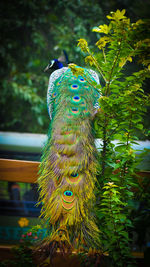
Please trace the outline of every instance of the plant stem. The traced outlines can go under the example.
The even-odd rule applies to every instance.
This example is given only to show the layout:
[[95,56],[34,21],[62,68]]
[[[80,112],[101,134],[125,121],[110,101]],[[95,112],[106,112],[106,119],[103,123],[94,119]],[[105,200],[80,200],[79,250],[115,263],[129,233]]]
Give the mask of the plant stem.
[[119,45],[117,53],[114,58],[112,67],[110,73],[108,81],[106,84],[106,95],[109,95],[110,93],[110,85],[112,76],[114,69],[119,57],[121,49],[122,41],[123,40],[121,40]]
[[118,251],[120,250],[119,256],[120,254],[120,259],[117,259],[117,262],[119,262],[119,261],[123,263],[123,261],[121,253],[120,244],[120,240],[117,229],[116,224],[114,220],[113,211],[114,208],[112,206],[112,197],[113,193],[110,188],[109,200],[110,198],[110,216],[113,224],[114,230],[114,234],[116,237],[117,243]]
[[102,76],[105,82],[107,83],[107,81],[105,77],[102,69],[93,55],[89,50],[89,54],[92,58],[94,62],[95,68],[96,66],[98,70]]
[[106,131],[107,127],[107,119],[105,114],[104,126],[103,129],[103,143],[102,158],[102,173],[101,173],[103,177],[105,173],[106,164],[105,160],[106,162],[106,157],[107,143]]
[[102,49],[103,55],[105,63],[106,63],[106,57],[105,52],[103,47]]

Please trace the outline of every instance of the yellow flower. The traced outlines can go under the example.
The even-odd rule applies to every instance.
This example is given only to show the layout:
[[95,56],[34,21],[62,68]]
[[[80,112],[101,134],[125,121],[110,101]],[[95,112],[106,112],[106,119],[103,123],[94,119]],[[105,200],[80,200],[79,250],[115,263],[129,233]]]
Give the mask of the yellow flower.
[[109,182],[105,184],[108,185],[110,187],[119,187],[113,183],[115,182]]
[[120,21],[118,20],[124,19],[127,17],[125,16],[124,15],[126,11],[124,8],[122,11],[118,10],[115,12],[111,12],[112,16],[109,16],[108,14],[107,18],[111,20]]
[[132,155],[134,151],[132,150],[134,149],[130,149],[128,153],[130,155]]
[[115,184],[113,182],[109,182],[107,183],[109,186],[113,186]]
[[80,74],[82,76],[84,73],[84,69],[81,68],[76,65],[77,64],[70,63],[68,66],[71,70],[74,76],[75,75],[77,78]]
[[134,29],[136,29],[140,24],[144,24],[144,23],[141,19],[139,20],[135,23],[132,23],[133,30]]
[[132,58],[133,57],[129,56],[127,57],[127,61],[128,61],[132,62]]
[[92,56],[87,56],[85,59],[85,63],[88,64],[88,62],[91,66],[94,65],[94,58],[93,60]]
[[111,23],[109,26],[105,24],[103,25],[101,25],[97,28],[93,28],[93,30],[91,31],[95,32],[108,34],[109,33],[112,26],[111,27]]
[[121,58],[121,61],[119,63],[119,67],[123,67],[127,61],[128,61],[132,62],[132,58],[133,57],[129,56],[126,58]]
[[139,25],[144,23],[145,22],[140,19],[134,24]]
[[30,221],[26,218],[23,218],[23,217],[19,219],[18,223],[20,227],[23,227],[28,226],[29,222]]
[[78,41],[78,45],[81,49],[83,52],[88,52],[89,51],[88,46],[88,44],[86,40],[84,39],[79,39]]
[[100,38],[98,42],[96,42],[96,46],[97,45],[99,49],[101,49],[106,46],[107,43],[111,41],[112,40],[108,37],[104,36],[105,37]]

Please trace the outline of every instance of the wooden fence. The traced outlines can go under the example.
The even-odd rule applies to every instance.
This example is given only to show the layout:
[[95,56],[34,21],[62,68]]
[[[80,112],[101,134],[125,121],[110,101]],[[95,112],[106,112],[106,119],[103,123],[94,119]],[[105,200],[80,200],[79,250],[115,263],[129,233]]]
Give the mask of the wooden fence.
[[[0,180],[3,181],[23,182],[26,183],[35,183],[37,180],[38,176],[39,166],[40,162],[30,161],[16,160],[4,159],[0,159]],[[148,171],[140,171],[136,174],[141,178],[143,177],[150,178],[150,172]]]

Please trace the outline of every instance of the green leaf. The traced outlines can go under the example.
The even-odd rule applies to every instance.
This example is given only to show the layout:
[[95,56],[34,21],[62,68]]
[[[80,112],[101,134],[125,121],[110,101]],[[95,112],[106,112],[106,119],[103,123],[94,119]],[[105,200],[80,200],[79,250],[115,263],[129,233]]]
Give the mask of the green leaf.
[[142,124],[138,124],[137,123],[136,128],[142,130],[143,129],[143,125]]
[[128,233],[124,231],[122,231],[118,233],[123,236],[127,239],[128,239]]
[[115,149],[115,151],[120,152],[122,152],[126,150],[127,149],[127,145],[119,145],[121,146],[116,146]]

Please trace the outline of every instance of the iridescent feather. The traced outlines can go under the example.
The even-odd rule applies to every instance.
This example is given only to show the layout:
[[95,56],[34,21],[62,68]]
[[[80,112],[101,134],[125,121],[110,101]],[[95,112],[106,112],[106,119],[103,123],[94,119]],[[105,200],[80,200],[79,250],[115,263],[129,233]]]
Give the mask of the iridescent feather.
[[45,147],[40,168],[40,175],[38,180],[40,192],[40,200],[43,206],[41,216],[47,220],[51,226],[51,234],[43,244],[47,244],[51,255],[53,251],[60,247],[63,251],[67,250],[78,249],[82,247],[87,248],[99,246],[99,231],[95,221],[94,210],[95,197],[94,192],[96,180],[96,172],[97,164],[96,157],[97,153],[94,143],[94,138],[92,126],[92,121],[97,105],[98,94],[96,89],[88,81],[93,81],[98,82],[98,78],[96,73],[90,70],[84,69],[84,78],[80,76],[75,77],[69,68],[63,68],[54,72],[50,77],[48,92],[48,107],[51,120],[49,134],[47,143]]

